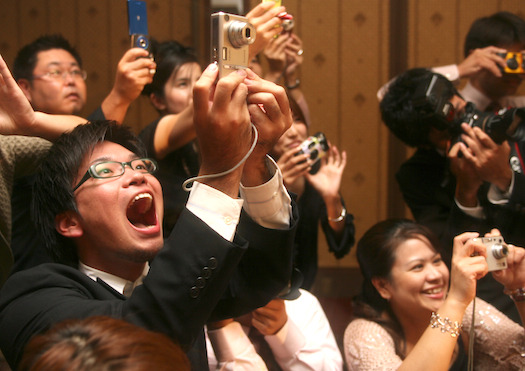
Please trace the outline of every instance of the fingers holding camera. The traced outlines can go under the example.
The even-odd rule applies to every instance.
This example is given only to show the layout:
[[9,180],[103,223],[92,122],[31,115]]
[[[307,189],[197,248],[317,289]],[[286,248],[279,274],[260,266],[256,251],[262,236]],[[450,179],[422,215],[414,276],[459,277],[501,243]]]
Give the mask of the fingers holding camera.
[[[216,64],[210,64],[194,86],[193,94],[194,112],[194,123],[202,159],[199,175],[216,174],[233,168],[248,152],[252,139],[252,131],[246,101],[247,89],[243,82],[245,75],[244,71],[234,72],[220,79],[214,87],[218,71]],[[238,194],[238,187],[243,169],[242,165],[234,171],[226,175],[216,178],[202,179],[202,182],[222,191],[235,199]]]
[[253,44],[250,45],[250,60],[263,50],[274,37],[282,32],[282,20],[276,16],[287,10],[284,6],[274,7],[274,2],[261,2],[249,12],[246,16],[250,22],[256,29],[256,38]]
[[148,57],[148,51],[140,48],[133,48],[126,51],[117,66],[117,70],[114,84],[110,93],[104,100],[101,106],[106,118],[122,122],[126,114],[130,104],[138,97],[146,84],[151,83],[156,67],[155,61]]
[[464,132],[461,137],[469,150],[462,150],[465,159],[471,163],[479,177],[483,180],[491,183],[498,187],[502,192],[506,192],[511,184],[512,176],[512,171],[508,161],[510,153],[510,147],[507,141],[499,145],[494,142],[484,131],[477,127],[473,128],[466,124],[461,125]]
[[450,300],[454,300],[466,306],[474,299],[476,292],[476,288],[477,280],[481,278],[487,274],[488,270],[486,259],[486,249],[484,245],[481,241],[474,239],[480,235],[475,232],[466,232],[455,237],[454,242],[451,272],[451,282],[449,296]]
[[511,244],[507,244],[508,251],[507,260],[507,268],[501,270],[493,271],[494,278],[502,284],[506,289],[510,291],[525,287],[525,248],[515,246]]
[[297,147],[291,149],[287,151],[281,156],[277,162],[277,164],[280,169],[283,176],[283,182],[287,188],[293,187],[293,186],[297,179],[306,175],[310,171],[312,162],[309,154],[298,154],[301,148]]
[[469,56],[458,65],[459,77],[469,77],[478,73],[481,71],[486,70],[495,76],[500,77],[502,76],[502,70],[506,65],[505,59],[499,55],[507,50],[493,46],[488,46],[488,47],[476,49],[470,52]]

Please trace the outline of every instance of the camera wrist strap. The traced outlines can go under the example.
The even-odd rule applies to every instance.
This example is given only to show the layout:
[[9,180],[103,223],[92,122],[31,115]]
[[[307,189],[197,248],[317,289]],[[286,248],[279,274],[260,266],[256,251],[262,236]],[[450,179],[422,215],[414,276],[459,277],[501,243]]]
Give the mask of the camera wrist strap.
[[208,174],[189,178],[183,182],[182,186],[183,190],[187,191],[187,192],[191,191],[192,186],[188,186],[189,184],[202,179],[206,179],[220,177],[228,174],[232,172],[245,162],[254,150],[257,143],[258,137],[258,132],[254,124],[251,122],[251,126],[254,133],[254,137],[253,142],[250,148],[244,157],[234,166],[230,169],[219,173],[213,174]]

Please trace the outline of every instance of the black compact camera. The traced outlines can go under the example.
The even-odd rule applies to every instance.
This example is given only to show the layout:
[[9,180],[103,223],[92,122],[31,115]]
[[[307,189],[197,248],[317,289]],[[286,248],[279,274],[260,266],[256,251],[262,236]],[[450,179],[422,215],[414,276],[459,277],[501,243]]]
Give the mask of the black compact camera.
[[448,130],[453,138],[457,138],[461,133],[461,123],[465,122],[472,127],[479,127],[493,139],[496,143],[500,144],[506,140],[510,140],[517,141],[525,139],[525,107],[517,108],[505,108],[495,113],[478,111],[472,103],[468,103],[464,113],[460,115],[455,112],[453,105],[448,101],[454,94],[458,94],[450,81],[443,76],[438,74],[433,74],[429,81],[421,84],[417,88],[413,102],[414,108],[419,111],[431,115],[436,115],[442,119],[439,122],[435,127],[439,130]]
[[505,68],[502,69],[504,73],[511,74],[525,74],[525,65],[524,56],[522,52],[517,53],[513,52],[507,52],[505,53],[496,53],[500,56],[505,59],[506,64]]
[[314,135],[309,137],[301,143],[301,148],[296,155],[305,154],[309,154],[312,161],[312,168],[310,171],[311,174],[316,174],[319,170],[321,165],[319,160],[324,157],[329,149],[328,141],[325,136],[322,132],[319,132]]

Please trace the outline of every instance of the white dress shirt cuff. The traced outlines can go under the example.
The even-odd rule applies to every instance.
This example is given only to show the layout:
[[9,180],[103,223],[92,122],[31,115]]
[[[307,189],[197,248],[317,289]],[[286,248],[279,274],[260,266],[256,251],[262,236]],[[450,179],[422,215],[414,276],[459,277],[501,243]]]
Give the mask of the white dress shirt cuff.
[[276,359],[285,360],[294,357],[300,350],[304,348],[306,341],[301,330],[289,319],[288,319],[284,326],[274,335],[269,335],[265,336],[265,339],[269,345]]
[[461,211],[467,215],[480,219],[484,219],[485,217],[483,209],[479,204],[479,201],[477,206],[473,207],[466,207],[460,204],[456,197],[454,199],[456,204]]
[[257,353],[253,345],[240,324],[239,322],[234,321],[221,328],[213,330],[206,330],[214,351],[218,364],[232,362],[234,361],[240,365],[249,364],[255,365],[255,370],[267,370],[266,366],[264,362]]
[[242,199],[234,199],[228,196],[224,193],[214,188],[202,183],[194,182],[186,206],[189,210],[225,239],[232,242],[238,224],[243,203]]
[[450,65],[435,67],[434,66],[431,70],[436,73],[438,73],[442,75],[448,79],[450,81],[454,83],[459,83],[459,79],[460,79],[458,67],[455,63]]
[[487,197],[490,202],[494,204],[500,204],[498,205],[506,204],[508,203],[514,187],[514,183],[515,175],[513,170],[512,175],[511,182],[508,190],[505,192],[500,191],[498,187],[493,184],[491,184],[489,190],[487,194]]
[[288,228],[290,224],[291,208],[291,199],[283,183],[282,175],[276,163],[271,157],[267,156],[267,165],[270,171],[273,175],[269,181],[261,185],[254,187],[244,187],[241,183],[240,193],[245,202],[243,206],[245,210],[251,218],[263,227],[275,229],[284,229]]

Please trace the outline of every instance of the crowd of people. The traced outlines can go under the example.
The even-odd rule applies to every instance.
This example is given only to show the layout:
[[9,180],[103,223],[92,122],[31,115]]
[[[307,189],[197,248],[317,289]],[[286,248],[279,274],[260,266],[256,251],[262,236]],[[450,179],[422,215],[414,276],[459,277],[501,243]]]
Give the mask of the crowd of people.
[[[263,1],[245,15],[257,31],[256,42],[249,46],[250,66],[218,78],[217,64],[202,67],[193,49],[176,41],[151,40],[151,49],[131,48],[120,58],[112,90],[88,118],[78,116],[87,100],[86,76],[80,55],[63,35],[44,35],[19,50],[11,72],[0,55],[0,202],[0,347],[5,369],[20,370],[351,370],[495,370],[522,370],[525,366],[525,244],[525,182],[521,151],[525,149],[515,122],[525,118],[517,109],[525,105],[525,98],[514,96],[524,74],[504,72],[506,53],[525,53],[525,20],[504,11],[475,21],[466,36],[464,61],[454,66],[409,69],[383,86],[378,93],[382,119],[395,136],[417,151],[398,170],[397,181],[414,218],[377,221],[357,242],[356,254],[363,279],[362,290],[353,303],[353,319],[345,330],[343,349],[339,347],[321,303],[311,292],[318,269],[318,230],[323,232],[330,252],[338,259],[347,255],[355,242],[354,212],[340,194],[347,161],[346,152],[329,141],[319,160],[301,148],[310,137],[311,117],[299,77],[303,56],[302,39],[292,30],[282,28],[286,8]],[[141,94],[147,97],[160,116],[136,134],[126,124],[127,109]],[[503,238],[505,268],[488,271],[494,245],[487,242]],[[498,136],[472,118],[481,116],[513,123]],[[461,79],[469,79],[461,92],[455,88]]]

